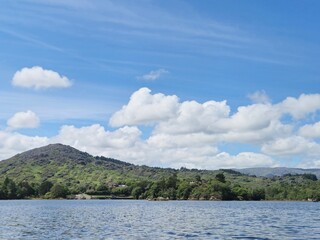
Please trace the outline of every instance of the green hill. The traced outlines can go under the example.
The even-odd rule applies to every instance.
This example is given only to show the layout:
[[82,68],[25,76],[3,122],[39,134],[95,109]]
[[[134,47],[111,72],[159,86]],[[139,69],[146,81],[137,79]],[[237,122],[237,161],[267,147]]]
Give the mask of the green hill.
[[63,184],[70,187],[72,191],[78,188],[95,189],[100,184],[108,184],[110,185],[121,184],[131,180],[156,180],[169,174],[175,173],[177,170],[169,169],[153,168],[145,166],[136,166],[132,164],[109,158],[101,157],[94,157],[89,154],[68,146],[60,144],[52,144],[47,146],[35,149],[18,154],[11,158],[0,162],[0,181],[7,177],[13,179],[17,182],[26,181],[38,184],[46,180]]
[[47,146],[24,152],[9,159],[0,162],[0,199],[40,197],[45,198],[51,198],[64,197],[81,193],[85,193],[96,198],[128,198],[151,199],[187,199],[220,200],[253,200],[270,199],[305,200],[309,198],[316,199],[320,197],[320,185],[315,174],[290,174],[270,178],[250,176],[231,169],[217,170],[213,171],[182,168],[178,170],[167,168],[157,168],[145,166],[139,166],[109,158],[101,157],[96,157],[71,147],[60,144],[52,144]]
[[279,167],[271,168],[266,167],[262,168],[252,168],[238,169],[234,169],[244,174],[253,175],[255,175],[261,177],[267,177],[282,176],[288,174],[313,174],[317,176],[317,178],[320,178],[320,169],[311,169],[293,168]]

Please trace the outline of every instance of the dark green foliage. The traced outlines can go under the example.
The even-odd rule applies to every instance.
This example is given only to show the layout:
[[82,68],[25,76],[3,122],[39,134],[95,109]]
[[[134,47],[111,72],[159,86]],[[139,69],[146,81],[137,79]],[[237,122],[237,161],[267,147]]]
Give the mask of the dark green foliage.
[[316,175],[308,173],[304,173],[306,174],[302,174],[302,176],[304,179],[308,179],[313,181],[317,181],[318,180]]
[[166,187],[169,188],[174,188],[174,190],[177,186],[178,181],[177,174],[175,173],[169,177],[166,183]]
[[135,198],[135,199],[139,199],[143,192],[144,192],[142,188],[140,187],[136,187],[132,189],[131,196]]
[[66,198],[66,197],[68,193],[68,192],[67,188],[62,185],[58,184],[54,184],[50,190],[50,197],[53,198]]
[[44,195],[51,190],[51,189],[53,185],[50,181],[45,181],[41,183],[38,190],[39,195],[43,196]]
[[111,193],[113,195],[122,197],[129,196],[130,196],[132,189],[131,187],[125,186],[120,186],[112,188]]
[[215,178],[217,179],[215,180],[217,180],[224,183],[225,181],[225,177],[223,173],[218,173]]
[[17,198],[17,187],[14,181],[10,179],[7,177],[6,177],[3,183],[3,185],[2,189],[7,199],[13,199]]
[[193,188],[192,187],[188,182],[183,181],[183,183],[182,181],[178,187],[177,192],[177,198],[180,199],[185,200],[189,199],[189,197],[191,193]]
[[23,181],[18,184],[17,197],[22,199],[25,198],[33,196],[35,196],[36,192],[34,188],[31,186],[30,185],[27,181]]
[[250,193],[251,197],[250,195],[250,200],[254,200],[256,201],[265,199],[265,190],[263,189],[252,189],[252,191]]

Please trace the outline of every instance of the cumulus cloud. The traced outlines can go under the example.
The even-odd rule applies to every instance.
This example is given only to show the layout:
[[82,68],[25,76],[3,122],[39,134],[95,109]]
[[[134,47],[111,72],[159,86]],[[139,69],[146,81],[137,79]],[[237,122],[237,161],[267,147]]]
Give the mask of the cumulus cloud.
[[11,157],[16,154],[30,149],[40,147],[49,144],[49,138],[45,137],[33,136],[28,136],[15,132],[0,131],[0,160],[2,160]]
[[319,110],[320,110],[320,94],[303,94],[298,97],[300,98],[287,97],[284,101],[276,106],[280,109],[282,113],[287,113],[291,115],[296,119],[300,119],[304,118],[307,114],[313,113]]
[[227,118],[230,112],[230,109],[225,100],[221,102],[209,101],[202,104],[195,101],[186,101],[178,105],[177,105],[176,114],[172,114],[173,117],[170,118],[165,121],[161,121],[154,131],[158,132],[162,132],[174,134],[190,133],[201,132],[218,132],[221,130],[216,127],[217,122],[221,119]]
[[281,118],[286,114],[290,114],[295,118],[302,118],[307,115],[320,109],[320,95],[314,94],[307,95],[303,94],[298,98],[289,97],[277,104],[272,104],[268,102],[254,104],[246,106],[240,106],[235,113],[230,114],[231,110],[226,101],[217,102],[215,101],[210,101],[203,103],[199,103],[195,101],[188,101],[180,102],[177,96],[169,96],[159,93],[152,95],[150,90],[145,87],[132,94],[129,103],[111,117],[110,123],[113,126],[136,125],[156,123],[154,131],[156,133],[185,134],[189,133],[204,132],[210,134],[224,134],[229,135],[237,133],[247,135],[255,132],[258,137],[259,131],[263,132],[275,130],[278,138],[280,133],[287,135],[292,129],[289,124],[281,124]]
[[199,103],[195,101],[189,101],[179,102],[178,96],[169,96],[159,93],[152,95],[150,89],[142,88],[132,94],[128,104],[123,106],[121,110],[113,114],[109,122],[111,126],[138,125],[145,124],[156,123],[155,132],[162,132],[174,134],[200,132],[213,133],[240,132],[258,130],[270,127],[271,122],[279,119],[282,113],[271,104],[255,104],[247,106],[240,106],[235,114],[230,115],[230,108],[225,101],[218,102],[214,101],[210,101],[203,103]]
[[20,87],[39,89],[54,88],[66,88],[71,86],[72,84],[70,80],[66,77],[61,75],[55,71],[43,69],[44,68],[37,66],[33,66],[35,67],[27,68],[23,68],[15,73],[12,80],[12,85]]
[[242,106],[238,108],[236,113],[226,119],[222,119],[217,123],[217,127],[225,131],[236,131],[240,132],[256,130],[267,128],[270,125],[272,121],[278,119],[279,115],[278,112],[274,111],[272,105],[266,104],[254,104],[247,106]]
[[309,138],[320,138],[320,122],[317,122],[317,123],[305,125],[300,128],[299,130],[299,134],[304,137]]
[[36,128],[39,126],[40,120],[38,116],[33,112],[29,110],[25,112],[18,112],[13,115],[9,120],[8,118],[7,124],[9,128],[15,128],[13,129],[24,128]]
[[127,125],[137,125],[146,123],[150,123],[167,119],[174,116],[176,114],[178,107],[178,98],[174,95],[170,96],[166,96],[160,93],[152,95],[150,94],[151,90],[147,88],[142,88],[137,91],[133,93],[128,104],[123,106],[121,110],[113,114],[109,122],[111,126],[116,127]]
[[271,155],[276,155],[280,156],[291,155],[291,156],[295,155],[304,154],[309,156],[314,155],[316,155],[320,153],[320,148],[319,144],[310,141],[302,137],[298,136],[291,136],[289,137],[276,139],[270,142],[263,144],[262,148],[262,152],[267,153]]
[[[164,158],[177,159],[171,165],[186,163],[190,166],[204,166],[211,163],[215,166],[223,166],[218,163],[222,156],[228,156],[219,152],[218,146],[221,142],[253,144],[261,148],[261,161],[253,162],[261,166],[265,163],[270,166],[275,163],[268,155],[279,156],[292,156],[296,155],[312,157],[319,152],[319,145],[304,138],[318,136],[317,131],[318,125],[306,126],[300,129],[300,138],[297,134],[295,123],[295,118],[300,120],[319,109],[320,105],[317,94],[303,94],[297,98],[289,97],[283,101],[276,104],[271,104],[269,99],[264,92],[257,92],[251,96],[254,104],[238,107],[237,111],[231,114],[231,110],[226,101],[210,101],[202,103],[191,101],[180,102],[176,96],[170,101],[154,101],[155,98],[163,100],[172,97],[161,94],[151,94],[150,89],[140,89],[132,95],[128,104],[112,116],[110,123],[114,126],[154,124],[153,131],[143,144],[144,152],[151,148],[159,157],[149,156],[153,159],[160,159]],[[229,156],[230,166],[239,158],[243,159],[249,156],[241,153],[235,156]],[[282,117],[289,113],[293,118],[290,122],[282,123]],[[201,152],[206,153],[200,158]],[[195,153],[198,152],[198,156],[194,157]],[[251,165],[246,162],[246,166]],[[205,145],[206,150],[202,149]]]
[[310,159],[304,160],[297,165],[298,168],[320,168],[320,158],[316,158],[318,159]]
[[219,160],[220,164],[220,168],[235,168],[256,167],[277,167],[278,165],[272,158],[266,155],[258,153],[248,152],[242,152],[238,154],[233,156],[228,153],[224,152],[222,152],[215,157],[216,160]]
[[163,75],[169,73],[167,70],[163,69],[157,69],[159,70],[155,70],[151,71],[148,73],[142,76],[141,76],[137,78],[143,80],[148,81],[154,81],[158,79]]
[[[309,114],[319,110],[318,94],[304,94],[297,98],[288,97],[284,101],[274,104],[260,101],[246,106],[240,106],[233,112],[226,101],[209,101],[202,103],[195,101],[180,101],[177,96],[158,93],[152,94],[150,89],[142,88],[132,94],[127,104],[112,115],[109,121],[110,125],[117,128],[111,131],[98,124],[80,127],[69,125],[62,126],[58,134],[50,139],[37,139],[16,133],[16,143],[19,138],[34,141],[38,144],[59,142],[70,145],[94,155],[101,155],[115,158],[137,164],[144,164],[152,166],[156,166],[180,168],[180,167],[213,169],[234,167],[239,168],[244,167],[279,166],[278,158],[284,157],[287,159],[296,156],[302,159],[302,163],[311,166],[316,166],[320,152],[320,146],[315,139],[319,136],[319,123],[314,123],[298,128],[306,117],[310,123]],[[236,154],[219,150],[220,143],[227,143],[232,144],[253,144],[257,152],[245,151]],[[143,132],[139,128],[145,124],[152,129],[150,133]],[[283,122],[282,118],[289,113],[293,118]],[[13,138],[14,133],[10,132],[9,137]],[[23,139],[21,148],[25,147]]]
[[135,144],[138,140],[141,134],[140,130],[136,127],[127,127],[120,128],[112,132],[106,131],[104,127],[98,124],[94,124],[94,125],[78,128],[68,125],[62,126],[58,135],[52,139],[52,141],[59,142],[69,145],[73,146],[87,152],[89,148],[91,153],[98,154],[105,149],[108,148],[124,149],[129,148]]
[[193,168],[212,169],[234,167],[276,166],[275,161],[269,157],[263,154],[247,152],[241,153],[234,155],[224,152],[220,152],[216,145],[212,143],[210,138],[205,134],[201,134],[177,135],[173,136],[167,135],[154,135],[145,140],[141,138],[142,132],[136,127],[130,127],[126,126],[113,131],[109,131],[99,124],[92,125],[78,128],[71,125],[62,126],[58,134],[51,138],[26,136],[18,133],[8,132],[0,132],[0,152],[1,160],[18,153],[29,149],[46,145],[50,143],[54,143],[58,142],[72,146],[76,148],[94,155],[112,157],[140,165],[144,164],[152,166],[157,166],[178,168],[183,167]]
[[275,160],[263,154],[247,152],[241,153],[237,155],[231,155],[227,153],[218,151],[218,148],[207,139],[205,135],[177,135],[173,137],[169,135],[156,135],[144,140],[141,139],[141,131],[136,127],[125,127],[112,131],[107,131],[100,125],[96,124],[90,126],[78,128],[71,126],[63,126],[58,136],[51,140],[61,142],[72,146],[95,155],[101,155],[124,160],[137,164],[146,164],[152,166],[161,166],[177,168],[183,167],[194,168],[208,168],[213,169],[225,167],[244,167],[267,166],[276,166]]
[[269,97],[264,90],[260,91],[257,91],[253,93],[248,95],[248,98],[254,103],[268,103],[270,102],[270,98]]

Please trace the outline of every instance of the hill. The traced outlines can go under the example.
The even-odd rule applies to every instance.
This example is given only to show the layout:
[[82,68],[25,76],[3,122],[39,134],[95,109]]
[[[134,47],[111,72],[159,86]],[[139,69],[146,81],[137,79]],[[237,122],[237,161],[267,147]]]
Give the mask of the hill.
[[317,178],[320,178],[320,169],[311,169],[293,168],[279,167],[273,168],[269,168],[263,167],[265,168],[251,168],[239,169],[235,169],[235,170],[244,174],[253,175],[261,177],[266,177],[283,176],[289,174],[313,174],[317,176]]
[[0,180],[8,177],[18,182],[23,181],[27,181],[35,183],[40,183],[46,180],[62,183],[71,186],[75,184],[85,187],[89,189],[94,187],[101,182],[107,182],[116,184],[120,182],[124,179],[132,178],[145,179],[157,179],[166,173],[173,173],[177,170],[169,169],[153,168],[145,166],[136,166],[132,164],[120,161],[115,159],[102,157],[94,157],[86,152],[82,152],[72,147],[60,144],[52,144],[47,146],[27,151],[0,162]]
[[110,158],[94,156],[76,149],[72,147],[60,144],[52,144],[47,146],[27,151],[0,162],[0,199],[25,198],[35,197],[48,198],[56,198],[70,196],[81,193],[91,197],[100,198],[126,198],[149,199],[176,199],[231,200],[258,200],[262,199],[291,200],[305,200],[309,198],[316,199],[320,198],[320,182],[314,174],[307,173],[299,174],[288,174],[284,176],[274,176],[269,178],[252,176],[230,169],[222,169],[213,171],[181,168],[182,169],[159,168],[135,165]]

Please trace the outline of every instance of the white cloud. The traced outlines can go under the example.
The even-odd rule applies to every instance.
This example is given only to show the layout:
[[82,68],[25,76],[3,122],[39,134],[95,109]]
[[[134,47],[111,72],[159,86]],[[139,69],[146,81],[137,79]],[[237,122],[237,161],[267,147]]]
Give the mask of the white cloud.
[[293,156],[295,155],[304,154],[305,156],[309,156],[316,155],[320,153],[320,147],[317,143],[309,141],[306,139],[302,137],[298,136],[291,136],[289,137],[276,139],[270,142],[266,143],[262,145],[262,152],[272,155],[276,155],[281,156],[289,155]]
[[58,73],[51,70],[42,69],[44,68],[37,66],[35,66],[31,68],[23,68],[15,73],[12,80],[12,85],[20,87],[39,89],[54,88],[63,88],[70,87],[72,84],[70,80],[66,77],[62,76]]
[[178,99],[176,95],[170,96],[166,96],[160,93],[152,95],[150,94],[151,90],[147,88],[142,88],[137,91],[133,93],[128,104],[123,106],[121,110],[113,114],[109,121],[110,125],[115,127],[127,125],[137,125],[147,123],[151,123],[157,121],[165,120],[175,115],[177,111],[178,107]]
[[13,115],[9,120],[8,118],[7,124],[9,128],[15,128],[13,129],[24,128],[36,128],[39,126],[40,120],[37,115],[33,112],[29,110],[25,112],[18,112]]
[[148,145],[153,147],[156,148],[163,148],[161,149],[168,148],[174,149],[177,148],[189,148],[194,147],[209,146],[213,149],[216,154],[218,151],[217,147],[215,145],[216,141],[216,137],[213,135],[206,134],[201,132],[199,133],[184,134],[174,135],[164,133],[160,133],[151,135],[146,141]]
[[137,164],[144,164],[152,166],[158,166],[178,168],[183,167],[209,169],[232,167],[275,166],[276,162],[264,154],[245,152],[234,156],[224,152],[220,152],[216,145],[212,143],[210,136],[206,134],[168,135],[160,134],[151,136],[145,140],[141,139],[142,132],[136,127],[129,127],[125,126],[114,131],[108,131],[102,126],[98,124],[92,125],[78,128],[74,126],[66,125],[61,127],[59,134],[51,138],[41,137],[31,137],[12,132],[0,132],[0,155],[2,159],[23,151],[48,144],[58,142],[72,146],[80,150],[88,152],[93,155],[106,156],[126,161]]
[[16,154],[34,148],[44,146],[48,144],[49,144],[49,138],[45,137],[33,136],[28,136],[14,132],[12,132],[0,131],[0,160],[2,160],[11,157]]
[[221,163],[220,168],[236,168],[257,167],[275,167],[279,165],[270,157],[266,155],[258,153],[248,152],[242,152],[234,156],[233,156],[228,153],[223,152],[214,157]]
[[162,132],[174,134],[190,133],[201,132],[218,132],[221,130],[216,127],[217,122],[221,119],[224,119],[228,117],[230,110],[229,106],[227,105],[225,100],[221,102],[209,101],[202,104],[195,101],[186,101],[178,105],[180,107],[176,109],[176,114],[171,115],[172,117],[166,121],[161,121],[156,128],[155,131],[160,133]]
[[270,99],[269,97],[264,90],[260,91],[257,91],[253,93],[248,95],[248,98],[254,103],[270,103]]
[[230,130],[225,132],[225,133],[220,134],[218,140],[220,141],[224,141],[234,143],[248,143],[252,144],[259,145],[276,138],[283,137],[291,136],[293,127],[291,125],[287,124],[282,124],[280,121],[276,120],[272,120],[268,126],[264,128],[258,129],[248,129],[245,131],[233,131],[231,128]]
[[277,106],[281,111],[283,113],[288,113],[292,115],[295,119],[300,119],[304,118],[307,114],[313,113],[319,110],[320,110],[320,94],[301,94],[298,99],[291,97],[287,97],[284,101],[277,105]]
[[218,102],[214,101],[210,101],[203,103],[199,103],[195,101],[189,101],[179,102],[178,96],[167,96],[160,93],[152,95],[150,90],[146,88],[142,88],[131,95],[128,105],[123,106],[121,110],[117,112],[110,118],[110,126],[138,125],[156,123],[154,133],[186,134],[191,133],[204,132],[210,134],[226,133],[235,132],[242,133],[256,131],[269,128],[271,124],[279,126],[281,124],[276,124],[281,115],[279,109],[270,104],[255,104],[247,106],[240,106],[237,112],[230,116],[230,108],[225,101]]
[[320,158],[316,158],[318,159],[313,159],[309,160],[311,159],[304,160],[297,165],[298,168],[320,168]]
[[94,125],[78,128],[68,125],[62,126],[58,135],[51,139],[54,142],[58,142],[73,146],[81,150],[90,152],[93,154],[100,154],[107,149],[124,149],[132,147],[139,139],[141,134],[140,130],[136,127],[126,127],[120,128],[112,132],[104,130],[104,127],[98,124],[94,124]]
[[[318,95],[314,94],[307,95],[303,94],[298,98],[289,97],[277,104],[271,104],[267,97],[260,93],[254,96],[257,103],[250,105],[238,107],[237,111],[230,115],[231,110],[226,101],[217,102],[211,101],[200,103],[193,101],[186,101],[182,102],[175,96],[174,101],[153,101],[158,96],[162,96],[157,98],[162,100],[173,96],[168,96],[161,94],[152,95],[149,89],[141,89],[132,95],[128,104],[121,110],[113,115],[110,122],[119,126],[127,124],[136,125],[154,124],[153,132],[145,142],[140,142],[140,146],[147,152],[152,149],[153,153],[147,153],[151,159],[171,159],[170,165],[175,166],[185,163],[189,166],[223,166],[219,162],[222,156],[217,147],[220,142],[228,142],[233,144],[246,143],[253,144],[261,148],[266,164],[270,166],[276,163],[267,155],[284,156],[304,155],[310,157],[314,156],[320,151],[317,143],[311,142],[304,138],[296,136],[295,119],[302,119],[310,113],[317,111],[319,103],[317,101]],[[235,161],[241,157],[246,166],[251,165],[243,160],[253,155],[239,154],[227,158],[231,165],[236,163]],[[289,123],[283,124],[281,119],[287,113],[294,117]],[[140,159],[149,159],[140,151]],[[258,165],[262,166],[263,161],[256,161]],[[202,152],[205,154],[200,158]],[[152,154],[156,153],[158,157]]]
[[210,142],[206,135],[178,135],[174,136],[166,135],[155,135],[143,141],[140,137],[141,133],[139,129],[135,127],[124,127],[111,132],[106,130],[98,124],[79,128],[72,126],[63,126],[58,136],[54,137],[51,141],[55,141],[70,145],[83,151],[86,151],[94,155],[101,155],[115,158],[138,164],[145,164],[151,166],[161,166],[179,168],[182,166],[190,168],[203,168],[215,169],[225,167],[243,167],[266,166],[276,166],[276,162],[264,154],[245,152],[234,156],[223,152],[221,153],[215,145]]
[[151,71],[148,73],[140,77],[137,78],[143,80],[148,81],[154,81],[158,79],[163,75],[169,73],[167,70],[163,69],[157,69],[159,70],[155,70]]
[[[319,123],[310,124],[297,129],[306,116],[310,122],[308,114],[317,111],[319,103],[314,103],[317,99],[317,94],[302,95],[298,98],[287,98],[278,104],[264,103],[257,103],[245,106],[239,106],[233,113],[226,101],[209,101],[202,103],[194,101],[180,101],[176,95],[165,95],[161,93],[151,94],[151,90],[147,88],[142,88],[132,94],[128,103],[110,117],[110,125],[118,128],[111,131],[98,124],[80,127],[68,125],[62,126],[59,133],[50,139],[25,136],[14,132],[5,132],[3,139],[7,146],[0,146],[0,156],[17,151],[14,145],[20,145],[19,149],[25,149],[27,141],[34,141],[34,145],[58,142],[70,145],[94,155],[101,155],[115,158],[137,164],[179,168],[183,166],[190,168],[202,168],[211,169],[237,167],[279,166],[279,163],[270,156],[289,158],[296,156],[301,159],[301,163],[310,166],[316,166],[320,152],[320,145],[311,139],[319,137]],[[219,149],[220,143],[234,144],[250,144],[257,148],[256,152],[246,151],[234,154]],[[148,125],[152,130],[149,135],[139,129],[139,125]],[[286,114],[290,114],[294,117],[282,123],[282,117]]]
[[243,132],[248,131],[257,130],[266,128],[270,125],[272,120],[275,120],[279,118],[279,113],[273,109],[272,105],[268,104],[255,104],[247,106],[242,106],[237,109],[237,112],[228,118],[222,119],[218,122],[216,127],[228,132],[231,131]]
[[311,138],[320,138],[320,122],[317,122],[317,123],[305,125],[300,128],[299,130],[299,134],[304,137]]

